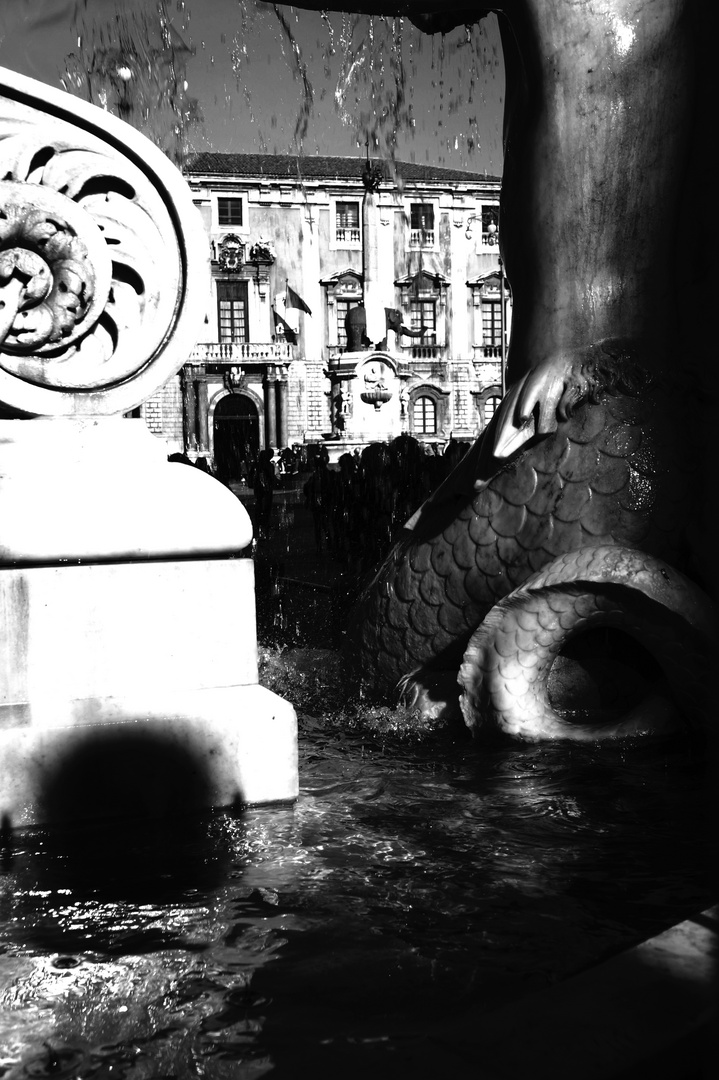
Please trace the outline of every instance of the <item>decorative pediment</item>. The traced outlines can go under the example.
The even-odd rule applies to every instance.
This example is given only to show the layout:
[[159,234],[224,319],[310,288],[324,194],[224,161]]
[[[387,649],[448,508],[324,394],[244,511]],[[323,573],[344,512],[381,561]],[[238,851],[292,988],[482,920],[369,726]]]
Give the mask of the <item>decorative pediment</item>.
[[432,273],[422,269],[413,274],[395,280],[395,286],[404,290],[410,290],[416,293],[435,294],[449,287],[449,280],[440,273]]
[[97,415],[128,412],[149,397],[179,369],[200,332],[209,285],[208,250],[201,222],[184,179],[169,159],[146,138],[105,111],[37,81],[0,68],[0,402],[22,415]]
[[501,285],[501,273],[498,267],[497,269],[479,276],[477,278],[467,282],[467,286],[473,290],[478,290],[481,292],[499,292]]
[[348,268],[339,272],[326,279],[321,280],[320,284],[328,290],[327,291],[340,298],[345,295],[355,297],[363,294],[363,275],[352,268]]

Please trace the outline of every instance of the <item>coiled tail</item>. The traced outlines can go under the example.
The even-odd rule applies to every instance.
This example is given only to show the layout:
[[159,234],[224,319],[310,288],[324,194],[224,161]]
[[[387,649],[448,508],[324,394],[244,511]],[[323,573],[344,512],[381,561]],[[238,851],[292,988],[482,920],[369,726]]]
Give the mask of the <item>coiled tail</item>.
[[[496,604],[470,639],[458,676],[461,689],[460,706],[466,723],[474,735],[494,729],[527,741],[554,739],[593,740],[609,737],[635,736],[667,730],[681,719],[698,726],[708,721],[707,676],[717,645],[714,607],[704,593],[686,577],[662,561],[630,548],[601,545],[579,549],[557,558]],[[618,628],[637,640],[660,664],[670,695],[654,693],[623,716],[607,721],[577,723],[560,715],[551,704],[548,686],[552,664],[570,639],[599,626]]]

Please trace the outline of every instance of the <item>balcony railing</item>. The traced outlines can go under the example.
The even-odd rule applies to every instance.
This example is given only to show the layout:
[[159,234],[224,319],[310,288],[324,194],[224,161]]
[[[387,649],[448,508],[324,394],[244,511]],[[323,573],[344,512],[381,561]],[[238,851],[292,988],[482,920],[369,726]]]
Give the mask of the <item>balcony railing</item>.
[[292,346],[287,342],[211,342],[197,344],[193,349],[188,360],[198,362],[218,362],[237,363],[257,361],[291,361],[293,357]]
[[437,360],[442,358],[444,350],[443,346],[435,344],[433,345],[412,345],[408,348],[404,349],[405,354],[409,353],[413,359]]
[[418,229],[410,229],[410,247],[434,247],[435,241],[435,234],[434,230]]
[[359,244],[361,239],[361,233],[359,228],[337,226],[336,231],[336,242],[340,244]]
[[487,359],[494,358],[501,359],[501,345],[495,344],[473,345],[474,355],[475,359]]

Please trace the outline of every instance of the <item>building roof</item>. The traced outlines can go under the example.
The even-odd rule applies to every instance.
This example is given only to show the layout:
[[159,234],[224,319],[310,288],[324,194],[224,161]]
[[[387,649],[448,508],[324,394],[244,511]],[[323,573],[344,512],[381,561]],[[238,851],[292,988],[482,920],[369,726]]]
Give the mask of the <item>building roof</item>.
[[[260,177],[276,179],[329,180],[336,179],[361,181],[366,165],[365,157],[312,156],[202,152],[189,156],[183,170],[190,174],[204,174],[253,178]],[[396,173],[403,181],[418,182],[436,182],[449,181],[457,183],[499,182],[501,178],[481,173],[395,161]],[[372,161],[372,166],[382,169],[385,179],[391,179],[389,163],[382,161]]]

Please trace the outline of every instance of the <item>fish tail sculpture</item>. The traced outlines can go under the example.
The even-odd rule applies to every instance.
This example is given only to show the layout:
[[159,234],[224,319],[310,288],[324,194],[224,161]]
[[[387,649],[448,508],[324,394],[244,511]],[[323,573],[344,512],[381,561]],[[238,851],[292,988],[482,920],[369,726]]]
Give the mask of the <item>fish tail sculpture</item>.
[[698,726],[708,720],[704,692],[712,655],[714,609],[703,592],[673,568],[636,550],[616,546],[580,548],[553,561],[497,604],[470,638],[459,673],[460,705],[467,726],[473,731],[486,724],[493,729],[531,741],[560,738],[584,741],[600,738],[639,735],[674,729],[677,715],[668,698],[656,692],[646,696],[618,720],[586,717],[579,724],[556,712],[549,694],[549,672],[565,644],[574,636],[597,627],[615,627],[641,642],[660,664],[675,701],[681,702],[683,715]]
[[[613,549],[636,551],[654,560],[653,581],[676,571],[691,607],[694,585],[702,580],[696,535],[711,471],[704,468],[708,411],[702,412],[715,352],[708,316],[713,300],[711,247],[692,214],[697,201],[711,203],[702,151],[712,112],[709,5],[680,0],[506,0],[486,7],[498,13],[506,72],[504,167],[500,207],[500,250],[514,298],[506,394],[492,423],[450,477],[420,508],[361,597],[351,619],[347,651],[368,694],[387,697],[402,688],[428,713],[459,706],[475,734],[493,723],[526,738],[566,736],[568,728],[547,712],[540,692],[519,694],[537,710],[534,718],[508,719],[503,696],[489,677],[488,658],[500,650],[507,619],[518,605],[554,596],[531,580],[550,563],[567,575],[574,634],[610,609],[620,588],[631,633],[642,638],[651,632],[651,620],[635,621],[637,605],[656,604],[679,635],[707,638],[707,619],[698,630],[666,603],[661,590],[642,598],[629,580],[578,579],[563,556],[615,564]],[[430,34],[479,20],[488,9],[407,0],[400,10]],[[537,665],[545,671],[551,655],[537,611]],[[395,14],[401,5],[361,0],[354,9]],[[648,726],[635,718],[615,725],[615,735]],[[691,302],[695,319],[681,319],[681,310]],[[523,635],[522,658],[530,655]]]
[[[349,625],[347,652],[369,697],[386,698],[399,692],[429,715],[445,715],[460,706],[465,720],[475,735],[488,729],[481,716],[494,710],[494,724],[522,738],[578,737],[578,727],[551,721],[539,705],[533,722],[501,721],[485,682],[480,694],[470,669],[481,669],[479,658],[501,647],[490,642],[500,631],[502,613],[517,611],[528,589],[535,600],[551,567],[553,593],[539,607],[555,599],[562,573],[566,576],[570,609],[577,608],[570,633],[561,634],[551,660],[569,639],[599,621],[599,614],[587,620],[577,615],[604,590],[615,599],[620,584],[626,594],[633,590],[629,574],[620,582],[601,570],[631,564],[627,550],[653,567],[653,581],[662,583],[664,572],[673,574],[677,592],[691,609],[698,591],[687,575],[697,576],[690,539],[700,493],[697,474],[692,465],[697,453],[680,414],[693,412],[691,397],[676,401],[666,379],[653,379],[622,342],[606,342],[586,352],[581,385],[552,434],[531,439],[506,459],[496,457],[496,440],[503,432],[499,415],[440,488],[422,505],[361,595]],[[612,617],[610,624],[626,629],[646,646],[649,624]],[[709,641],[711,621],[705,609],[702,619],[691,631],[693,640]],[[672,642],[681,634],[684,622],[673,598]],[[592,729],[593,735],[629,733],[632,724]],[[652,599],[657,607],[667,606],[667,594],[656,587]],[[537,655],[547,648],[538,622]],[[586,565],[592,569],[586,581],[575,570]],[[530,628],[521,636],[526,650]],[[551,664],[545,662],[543,687]]]

